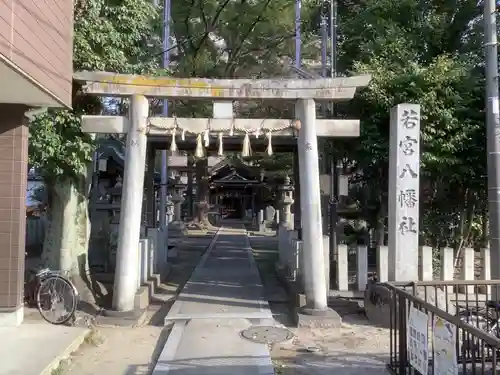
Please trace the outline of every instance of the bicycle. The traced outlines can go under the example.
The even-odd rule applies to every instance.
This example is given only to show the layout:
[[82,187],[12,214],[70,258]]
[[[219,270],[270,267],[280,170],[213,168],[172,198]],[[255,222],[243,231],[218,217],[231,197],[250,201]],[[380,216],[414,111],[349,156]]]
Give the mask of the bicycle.
[[[460,311],[458,315],[462,321],[483,331],[495,337],[500,338],[500,302],[489,300],[485,301],[485,307],[481,307],[471,308]],[[468,352],[471,357],[474,357],[476,353],[481,353],[483,348],[490,348],[487,344],[483,347],[479,338],[459,334],[459,339],[462,343],[461,344],[462,351]]]
[[489,300],[485,301],[485,307],[470,308],[464,310],[459,313],[461,320],[494,336],[500,338],[500,302]]
[[30,306],[36,307],[43,319],[48,322],[55,325],[61,325],[74,320],[79,298],[78,291],[71,281],[59,272],[53,271],[47,268],[38,271],[28,270],[25,276],[25,303]]

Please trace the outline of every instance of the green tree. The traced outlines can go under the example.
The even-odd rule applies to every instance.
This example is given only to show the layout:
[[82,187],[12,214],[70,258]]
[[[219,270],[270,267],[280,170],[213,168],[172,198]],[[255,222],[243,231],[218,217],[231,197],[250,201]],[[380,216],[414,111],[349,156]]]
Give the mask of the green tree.
[[[295,15],[294,2],[287,0],[239,1],[195,0],[190,1],[172,0],[172,30],[177,42],[174,59],[177,65],[174,71],[175,75],[185,77],[228,78],[260,78],[282,76],[285,70],[283,62],[294,55],[294,23]],[[235,111],[237,116],[258,118],[273,117],[293,117],[293,106],[279,102],[267,101],[263,102],[235,102]],[[213,112],[209,102],[174,102],[171,109],[178,116],[211,117]],[[304,36],[304,57],[318,55],[317,47],[310,42],[309,34]],[[208,203],[197,206],[196,220],[203,225],[207,224]],[[206,160],[197,160],[197,180],[201,182],[205,169]],[[199,202],[208,202],[208,188],[197,189]],[[276,157],[265,157],[270,161]],[[267,162],[270,166],[277,163]]]
[[456,248],[472,244],[482,234],[477,229],[485,211],[485,152],[483,88],[484,81],[481,69],[481,25],[477,22],[482,9],[472,0],[453,1],[385,0],[340,0],[339,5],[340,20],[339,65],[344,73],[372,73],[373,79],[369,87],[349,103],[338,107],[340,116],[354,116],[361,119],[362,129],[360,139],[353,141],[347,151],[347,156],[356,166],[359,172],[359,183],[364,186],[364,203],[375,208],[370,220],[372,227],[378,229],[378,242],[383,241],[387,209],[389,129],[389,113],[392,106],[405,102],[421,104],[422,108],[422,189],[421,193],[423,218],[421,235],[424,242],[437,246],[450,245]]
[[[295,2],[287,0],[239,1],[197,0],[190,1],[172,0],[172,28],[176,41],[176,65],[175,74],[184,77],[231,78],[274,78],[289,74],[288,67],[290,61],[295,55]],[[256,117],[293,116],[293,104],[267,100],[263,102],[256,101],[237,103],[236,108],[238,115]],[[319,59],[318,36],[304,29],[302,36],[302,59]],[[174,110],[180,116],[184,114],[195,115],[211,115],[210,104],[176,103]],[[309,13],[317,7],[311,1],[303,3],[302,12],[305,20],[309,17]]]
[[[77,95],[79,87],[74,83],[73,110],[51,110],[31,120],[29,150],[30,164],[40,168],[48,187],[48,211],[49,227],[44,246],[42,260],[48,266],[68,272],[80,289],[85,289],[84,285],[78,282],[81,278],[86,279],[88,268],[87,254],[90,229],[88,214],[89,173],[94,147],[91,137],[81,131],[80,115],[100,113],[105,107],[101,99]],[[75,71],[84,70],[110,71],[124,73],[150,73],[158,68],[161,51],[158,10],[147,0],[77,0],[74,5],[74,54],[73,67]]]

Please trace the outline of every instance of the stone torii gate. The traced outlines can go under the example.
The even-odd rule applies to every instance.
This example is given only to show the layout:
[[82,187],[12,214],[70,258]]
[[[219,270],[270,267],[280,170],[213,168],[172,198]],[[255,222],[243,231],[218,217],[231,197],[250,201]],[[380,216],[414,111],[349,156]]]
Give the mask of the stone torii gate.
[[[123,182],[123,191],[113,301],[113,308],[118,311],[133,311],[137,269],[137,244],[139,240],[147,141],[149,137],[170,137],[173,143],[196,143],[196,154],[203,153],[203,148],[216,139],[220,148],[240,143],[243,135],[243,149],[253,135],[266,135],[269,149],[297,141],[299,161],[300,195],[303,229],[304,268],[306,288],[306,315],[327,316],[331,313],[327,305],[321,215],[317,136],[359,136],[359,120],[316,120],[316,100],[347,100],[353,98],[357,89],[368,85],[371,77],[367,75],[344,78],[307,80],[285,79],[185,79],[118,74],[103,72],[79,72],[74,75],[74,79],[83,84],[83,92],[89,95],[130,97],[129,117],[105,116],[83,116],[83,131],[93,133],[127,133],[125,170]],[[148,97],[176,99],[205,99],[213,101],[250,100],[266,99],[295,101],[296,118],[291,120],[275,119],[201,119],[149,117]]]

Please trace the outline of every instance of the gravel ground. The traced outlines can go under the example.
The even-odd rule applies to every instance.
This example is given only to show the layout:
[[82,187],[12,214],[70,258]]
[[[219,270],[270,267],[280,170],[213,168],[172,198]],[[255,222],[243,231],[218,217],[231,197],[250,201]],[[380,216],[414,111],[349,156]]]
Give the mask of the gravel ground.
[[[289,328],[296,336],[293,342],[273,345],[271,352],[277,375],[330,375],[334,369],[336,375],[376,375],[389,374],[385,368],[389,351],[389,339],[388,330],[371,326],[367,320],[358,315],[346,315],[341,329],[320,329],[316,330]],[[98,374],[121,375],[149,375],[168,335],[168,331],[163,326],[163,319],[172,303],[159,303],[152,306],[148,313],[149,322],[143,326],[135,328],[112,327],[99,328],[94,337],[78,351],[56,375],[91,375]],[[251,241],[268,298],[276,320],[283,325],[290,327],[291,323],[286,294],[281,288],[272,271],[272,265],[276,258],[276,239],[268,236],[254,236]],[[172,274],[174,281],[165,287],[165,299],[170,294],[174,294],[179,285],[183,285],[196,265],[202,253],[202,248],[199,246],[190,250],[181,250]],[[318,349],[311,353],[313,347]]]
[[[98,329],[95,339],[87,343],[67,361],[60,371],[61,375],[71,374],[78,375],[111,374],[116,375],[141,375],[150,374],[152,370],[151,364],[155,363],[169,333],[162,326],[146,325],[134,328],[124,327],[106,327]],[[149,312],[153,317],[157,311],[153,307]]]
[[[382,375],[389,374],[385,367],[388,361],[389,345],[389,335],[388,330],[371,326],[367,320],[361,317],[352,315],[353,316],[344,316],[344,323],[341,329],[291,329],[296,336],[292,343],[278,344],[273,347],[271,352],[273,360],[276,366],[276,372],[281,375],[329,375],[333,373],[337,375]],[[316,348],[316,352],[311,352],[311,348]]]
[[210,244],[211,236],[204,236],[199,238],[184,240],[176,260],[172,262],[172,269],[168,283],[162,285],[159,293],[155,295],[156,299],[148,309],[146,323],[142,326],[133,328],[123,327],[97,327],[93,337],[89,340],[60,367],[55,375],[88,375],[103,374],[112,375],[150,375],[169,333],[168,329],[164,327],[164,318],[168,312],[180,287],[184,285],[199,261],[205,249]]
[[271,354],[277,375],[334,375],[384,375],[389,374],[385,367],[388,361],[389,353],[389,330],[372,326],[365,317],[357,314],[344,315],[342,329],[316,329],[292,328],[287,300],[282,299],[285,293],[274,275],[274,264],[278,256],[276,237],[265,234],[254,233],[250,240],[268,298],[275,301],[270,303],[276,320],[286,326],[296,335],[292,342],[276,344],[271,348]]

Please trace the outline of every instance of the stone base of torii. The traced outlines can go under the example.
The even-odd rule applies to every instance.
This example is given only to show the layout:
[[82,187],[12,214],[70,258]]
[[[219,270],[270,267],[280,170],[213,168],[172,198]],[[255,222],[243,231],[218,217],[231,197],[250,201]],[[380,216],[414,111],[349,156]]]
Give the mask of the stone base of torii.
[[[282,79],[278,80],[256,80],[236,79],[230,80],[184,79],[122,75],[100,72],[81,72],[75,74],[74,79],[84,84],[83,92],[92,95],[130,97],[129,117],[97,116],[83,116],[83,131],[91,133],[127,133],[124,179],[113,300],[113,307],[116,311],[125,312],[133,310],[137,279],[138,261],[137,251],[140,235],[146,153],[148,138],[154,142],[155,138],[171,138],[171,149],[177,149],[194,141],[196,157],[206,157],[206,147],[216,139],[219,153],[243,143],[243,154],[248,150],[250,138],[261,136],[267,139],[267,151],[297,143],[298,165],[300,180],[300,209],[302,217],[303,264],[306,306],[301,310],[299,323],[320,326],[338,325],[341,318],[327,307],[328,288],[325,275],[318,156],[317,136],[359,136],[359,120],[316,120],[316,100],[344,100],[353,98],[357,88],[365,87],[370,81],[370,76],[311,80]],[[205,99],[213,101],[269,99],[295,101],[296,118],[291,120],[273,119],[193,119],[149,117],[148,97],[164,98]]]

